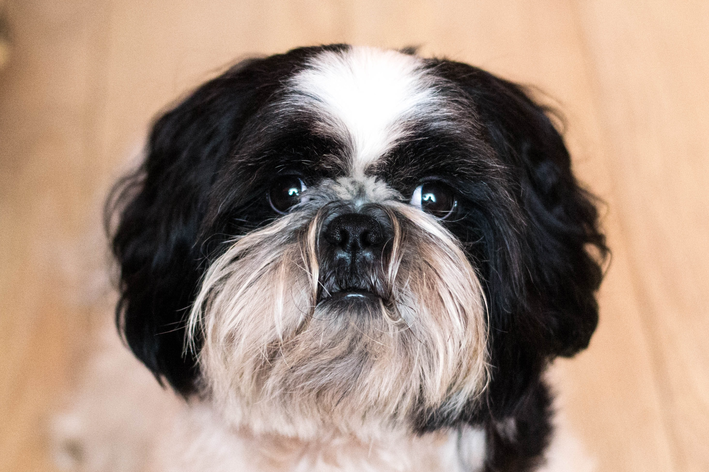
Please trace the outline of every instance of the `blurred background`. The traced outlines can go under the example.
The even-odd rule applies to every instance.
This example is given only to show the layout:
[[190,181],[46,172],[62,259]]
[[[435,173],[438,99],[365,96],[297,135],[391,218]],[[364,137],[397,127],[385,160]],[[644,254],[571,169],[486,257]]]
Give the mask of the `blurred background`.
[[92,328],[111,313],[112,294],[107,274],[108,258],[101,226],[101,206],[110,183],[135,163],[151,118],[164,107],[235,60],[256,54],[271,54],[302,45],[342,42],[388,47],[420,46],[421,53],[469,62],[516,81],[537,86],[551,96],[566,118],[566,135],[578,177],[606,202],[602,214],[614,258],[600,295],[601,323],[589,349],[571,361],[557,362],[553,375],[567,421],[601,471],[709,471],[709,138],[709,2],[702,0],[534,0],[438,0],[235,0],[213,1],[175,0],[0,0],[0,439],[0,471],[55,471],[47,452],[46,424],[79,377],[78,370],[89,349]]

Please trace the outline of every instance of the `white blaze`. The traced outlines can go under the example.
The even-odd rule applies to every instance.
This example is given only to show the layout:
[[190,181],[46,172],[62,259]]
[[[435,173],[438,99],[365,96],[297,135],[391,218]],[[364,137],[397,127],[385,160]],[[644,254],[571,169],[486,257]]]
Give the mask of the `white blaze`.
[[420,58],[394,51],[363,47],[355,47],[342,52],[326,51],[314,57],[307,69],[297,74],[293,80],[294,89],[302,96],[315,101],[314,105],[323,113],[321,124],[351,144],[352,173],[360,176],[368,166],[381,156],[405,135],[404,119],[433,111],[436,99],[431,77],[421,69],[423,63]]

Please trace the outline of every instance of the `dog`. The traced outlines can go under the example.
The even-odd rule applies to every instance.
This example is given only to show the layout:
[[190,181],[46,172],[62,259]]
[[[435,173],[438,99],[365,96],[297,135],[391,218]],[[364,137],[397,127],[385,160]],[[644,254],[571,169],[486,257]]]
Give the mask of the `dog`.
[[[117,322],[125,343],[156,378],[187,401],[157,401],[152,405],[171,404],[160,441],[145,433],[156,445],[147,470],[258,471],[392,470],[529,471],[542,467],[552,434],[552,398],[543,373],[556,356],[572,356],[587,346],[598,322],[597,294],[608,250],[600,227],[595,197],[581,187],[572,173],[569,153],[546,108],[535,103],[525,88],[463,63],[420,57],[412,50],[385,50],[339,44],[295,49],[283,54],[243,61],[199,88],[154,122],[142,167],[116,184],[107,208],[113,252],[121,270]],[[119,383],[130,382],[122,369]]]

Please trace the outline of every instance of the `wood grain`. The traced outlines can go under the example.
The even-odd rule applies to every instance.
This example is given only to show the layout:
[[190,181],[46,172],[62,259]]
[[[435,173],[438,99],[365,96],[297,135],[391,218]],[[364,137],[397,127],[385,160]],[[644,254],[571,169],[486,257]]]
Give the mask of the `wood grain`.
[[566,417],[602,471],[709,471],[709,342],[709,161],[709,4],[705,2],[544,0],[536,1],[255,0],[195,2],[191,0],[74,0],[68,1],[26,0],[6,2],[12,41],[11,60],[0,72],[0,471],[55,471],[47,452],[45,431],[51,414],[74,382],[93,319],[107,315],[107,259],[100,227],[100,203],[110,183],[138,157],[145,130],[156,112],[231,62],[249,55],[279,52],[298,45],[341,42],[391,47],[419,45],[423,54],[444,55],[481,66],[512,79],[537,86],[566,117],[566,134],[580,178],[605,201],[605,224],[614,258],[600,295],[602,321],[589,350],[574,359],[558,363],[555,372]]

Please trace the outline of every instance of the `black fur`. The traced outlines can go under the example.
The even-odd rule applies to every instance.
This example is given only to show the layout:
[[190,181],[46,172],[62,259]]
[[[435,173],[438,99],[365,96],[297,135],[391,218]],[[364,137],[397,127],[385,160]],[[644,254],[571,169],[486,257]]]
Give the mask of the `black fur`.
[[[526,470],[535,464],[549,440],[550,399],[540,375],[555,356],[571,356],[587,346],[598,321],[598,307],[595,295],[603,276],[602,265],[608,253],[599,225],[593,197],[579,185],[572,173],[570,157],[561,137],[544,109],[533,102],[523,88],[468,65],[445,61],[431,61],[436,72],[456,83],[471,103],[484,127],[484,138],[495,152],[486,156],[485,163],[502,162],[505,172],[494,180],[485,177],[470,190],[467,211],[449,227],[462,241],[481,241],[471,248],[470,256],[482,272],[489,308],[492,361],[492,381],[486,393],[487,413],[471,406],[465,421],[486,424],[491,448],[489,470]],[[518,423],[518,435],[512,439],[494,433],[496,423],[514,417]],[[425,431],[456,422],[451,418],[442,418],[435,412],[428,412],[420,426]],[[491,186],[504,187],[514,200],[513,205],[501,195],[495,196]],[[495,175],[491,168],[487,175]]]
[[[194,353],[184,351],[184,322],[209,256],[219,249],[219,243],[229,236],[246,233],[275,217],[258,190],[274,170],[255,160],[252,166],[233,169],[229,158],[233,157],[245,129],[257,134],[259,125],[251,120],[260,108],[279,93],[283,78],[297,72],[307,58],[320,48],[294,50],[289,55],[248,60],[238,64],[203,86],[156,121],[149,138],[145,161],[139,170],[118,182],[109,198],[106,214],[107,227],[117,221],[117,227],[111,230],[113,251],[121,267],[121,297],[117,309],[117,322],[128,344],[136,355],[159,379],[163,378],[180,393],[187,396],[195,391],[198,373]],[[232,208],[232,213],[221,213],[221,220],[209,213],[210,205],[217,198]],[[294,133],[282,146],[303,149],[303,142],[290,143],[303,133]],[[260,157],[265,161],[269,156],[265,153]],[[343,46],[330,46],[335,51]]]
[[[414,138],[397,146],[370,171],[404,195],[410,195],[422,177],[436,176],[458,192],[459,206],[445,224],[464,244],[481,277],[489,306],[492,379],[482,403],[472,403],[462,417],[450,418],[436,411],[423,411],[415,420],[420,433],[465,422],[485,427],[488,439],[487,471],[524,471],[537,465],[550,436],[551,399],[540,375],[555,356],[571,356],[587,346],[599,318],[595,293],[602,279],[602,265],[608,253],[592,196],[581,188],[572,174],[569,153],[544,108],[534,103],[523,88],[470,66],[445,60],[426,60],[426,68],[448,82],[440,91],[467,110],[459,118],[461,129],[435,130],[424,122],[411,123]],[[303,68],[308,57],[324,49],[342,51],[346,45],[296,49],[286,54],[242,62],[200,88],[154,123],[143,167],[117,184],[107,207],[107,221],[118,222],[112,230],[113,251],[121,267],[121,298],[117,310],[119,326],[133,352],[160,378],[186,397],[195,392],[199,374],[194,353],[183,354],[184,322],[205,269],[220,252],[226,239],[262,226],[279,217],[269,206],[266,196],[273,177],[281,172],[298,172],[305,180],[342,175],[347,164],[334,158],[345,144],[311,134],[307,116],[280,116],[267,106],[282,98],[284,80]],[[500,426],[511,420],[516,424],[513,436]]]

